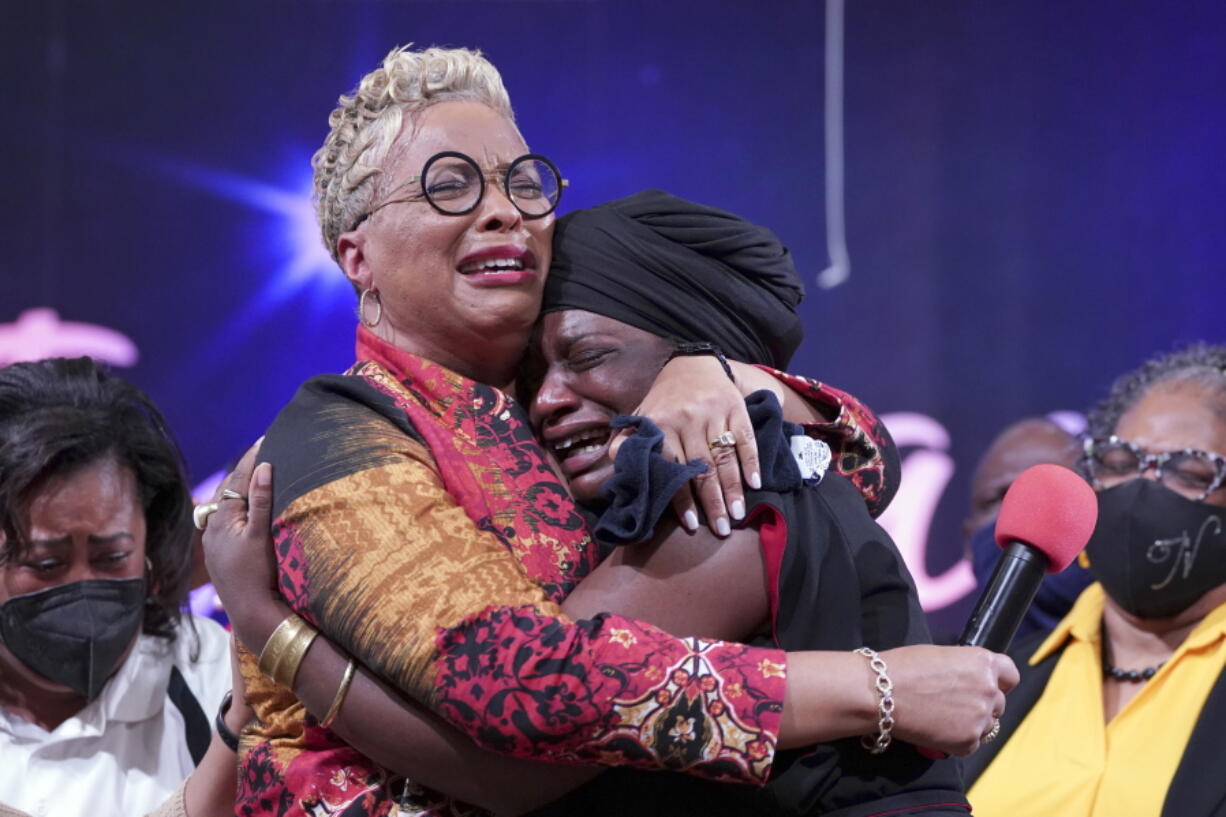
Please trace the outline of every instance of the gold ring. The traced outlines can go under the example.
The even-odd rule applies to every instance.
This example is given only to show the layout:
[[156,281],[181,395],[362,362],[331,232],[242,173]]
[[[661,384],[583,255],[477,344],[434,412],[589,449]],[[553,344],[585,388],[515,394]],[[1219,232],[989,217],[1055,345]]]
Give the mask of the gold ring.
[[205,530],[209,516],[218,510],[218,502],[207,502],[196,506],[193,511],[193,521],[196,528],[202,531]]
[[994,718],[991,729],[981,738],[981,743],[986,744],[991,742],[996,739],[999,734],[1001,728],[1001,724],[999,718]]
[[220,497],[222,499],[236,499],[247,503],[247,498],[238,492],[228,488],[222,490]]
[[710,449],[714,450],[718,448],[729,447],[735,447],[736,443],[736,437],[730,430],[726,430],[717,437],[711,440],[708,444]]

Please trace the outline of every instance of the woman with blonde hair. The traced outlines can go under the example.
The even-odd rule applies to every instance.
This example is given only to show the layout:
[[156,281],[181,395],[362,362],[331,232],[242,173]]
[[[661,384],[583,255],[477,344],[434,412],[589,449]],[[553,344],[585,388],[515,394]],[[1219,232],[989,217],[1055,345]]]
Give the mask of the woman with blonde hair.
[[[604,613],[577,621],[565,612],[581,579],[599,570],[597,546],[517,401],[507,393],[537,315],[551,255],[552,215],[565,182],[550,161],[526,149],[494,67],[470,51],[393,52],[331,116],[333,130],[315,159],[320,221],[329,248],[360,295],[356,364],[345,374],[316,377],[304,385],[267,432],[259,455],[278,470],[272,506],[280,589],[294,614],[266,595],[221,592],[241,640],[261,653],[245,662],[249,696],[259,717],[244,752],[239,814],[388,814],[405,791],[329,727],[370,737],[372,758],[394,737],[354,728],[359,715],[345,702],[375,685],[355,664],[435,712],[484,748],[525,760],[670,769],[713,779],[762,785],[778,748],[877,731],[889,742],[885,694],[872,693],[870,661],[851,652],[786,652],[702,635],[677,636],[631,617]],[[682,357],[669,363],[639,409],[660,423],[676,457],[708,462],[704,507],[713,527],[724,535],[745,510],[738,484],[714,504],[710,495],[740,464],[750,485],[761,483],[744,400],[715,359]],[[894,680],[928,701],[898,720],[898,733],[952,751],[967,752],[987,732],[1012,669],[1004,658],[968,649],[955,667],[923,672],[900,656]],[[717,408],[695,422],[662,418],[652,405],[679,405],[713,391]],[[239,525],[241,484],[232,483],[213,523]],[[219,576],[241,569],[242,555],[225,550],[210,558]],[[794,394],[784,400],[803,422],[818,416]],[[730,363],[744,386],[769,375]],[[271,475],[264,466],[255,472],[256,488]],[[336,663],[337,647],[354,658]]]

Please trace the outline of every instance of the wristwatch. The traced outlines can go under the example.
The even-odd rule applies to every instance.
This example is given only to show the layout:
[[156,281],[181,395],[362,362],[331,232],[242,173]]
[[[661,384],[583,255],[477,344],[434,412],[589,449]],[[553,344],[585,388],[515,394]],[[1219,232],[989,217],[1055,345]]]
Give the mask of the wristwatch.
[[730,380],[735,383],[735,378],[726,357],[720,348],[714,344],[707,342],[683,342],[676,344],[668,359],[670,361],[677,357],[686,356],[698,356],[707,355],[714,356],[719,362]]

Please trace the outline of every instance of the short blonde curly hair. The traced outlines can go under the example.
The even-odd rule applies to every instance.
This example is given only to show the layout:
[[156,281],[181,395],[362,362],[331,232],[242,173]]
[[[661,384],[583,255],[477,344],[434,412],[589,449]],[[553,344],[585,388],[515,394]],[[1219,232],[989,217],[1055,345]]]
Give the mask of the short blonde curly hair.
[[401,130],[405,114],[413,115],[433,104],[446,101],[478,101],[514,121],[510,100],[498,71],[478,50],[430,48],[412,52],[411,45],[394,48],[384,59],[380,67],[363,77],[353,93],[339,97],[337,108],[329,115],[330,131],[322,147],[312,156],[314,198],[323,241],[332,257],[339,262],[336,245],[340,235],[351,228],[371,206],[387,154]]

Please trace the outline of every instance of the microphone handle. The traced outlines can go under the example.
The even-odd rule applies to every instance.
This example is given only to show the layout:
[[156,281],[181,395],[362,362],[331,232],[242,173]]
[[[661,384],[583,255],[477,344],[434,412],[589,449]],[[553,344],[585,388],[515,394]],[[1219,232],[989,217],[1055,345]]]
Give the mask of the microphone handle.
[[958,642],[962,645],[983,647],[990,650],[1003,653],[1007,650],[1041,583],[1048,565],[1047,557],[1038,549],[1019,541],[1012,541],[1005,549]]

